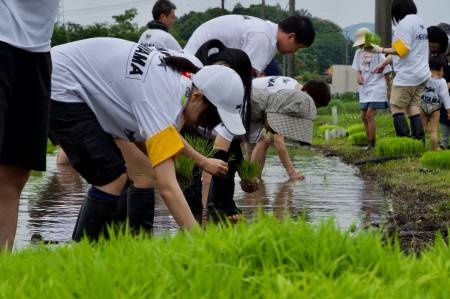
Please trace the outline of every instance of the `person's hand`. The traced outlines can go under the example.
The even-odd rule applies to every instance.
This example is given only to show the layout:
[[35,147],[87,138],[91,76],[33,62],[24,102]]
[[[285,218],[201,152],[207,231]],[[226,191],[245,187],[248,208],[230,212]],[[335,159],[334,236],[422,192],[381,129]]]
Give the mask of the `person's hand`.
[[386,66],[382,63],[378,64],[380,65],[377,65],[373,72],[374,73],[382,73],[385,67]]
[[364,79],[360,72],[357,72],[357,81],[358,85],[363,85],[364,83]]
[[302,174],[297,172],[292,172],[294,173],[289,173],[290,179],[291,180],[304,180],[305,178],[306,177]]
[[226,175],[228,171],[228,167],[227,163],[220,159],[210,158],[208,158],[207,161],[203,167],[203,170],[215,176],[221,176]]
[[371,42],[371,46],[366,48],[365,46],[364,50],[371,53],[375,53],[377,54],[382,53],[384,48],[379,46],[372,43]]

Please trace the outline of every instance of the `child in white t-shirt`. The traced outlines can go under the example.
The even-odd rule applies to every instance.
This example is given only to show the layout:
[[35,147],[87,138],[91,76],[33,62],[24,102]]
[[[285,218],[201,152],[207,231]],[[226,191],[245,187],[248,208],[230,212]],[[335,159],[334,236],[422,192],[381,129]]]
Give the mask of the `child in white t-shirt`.
[[359,28],[356,32],[356,41],[354,42],[353,47],[359,47],[355,54],[352,66],[357,72],[357,81],[359,85],[359,95],[361,115],[369,145],[365,148],[366,151],[375,147],[376,137],[376,126],[374,117],[376,109],[384,109],[389,108],[388,99],[390,95],[390,76],[391,68],[389,65],[384,68],[383,73],[374,73],[376,66],[386,58],[383,54],[377,54],[368,52],[364,50],[365,34],[372,32],[367,28]]
[[440,113],[441,104],[443,104],[447,112],[447,119],[450,119],[450,98],[446,82],[443,78],[444,72],[447,62],[444,56],[440,55],[432,55],[429,60],[429,64],[431,73],[431,77],[428,81],[424,89],[423,95],[421,97],[421,112],[420,110],[423,126],[425,131],[430,133],[431,150],[437,150],[438,144],[437,132]]

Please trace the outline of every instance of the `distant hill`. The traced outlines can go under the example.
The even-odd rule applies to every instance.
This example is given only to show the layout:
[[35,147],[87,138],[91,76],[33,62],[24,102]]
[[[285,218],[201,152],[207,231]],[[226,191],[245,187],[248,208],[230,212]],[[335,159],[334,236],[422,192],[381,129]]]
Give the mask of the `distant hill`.
[[360,27],[365,27],[369,29],[373,32],[375,31],[375,25],[372,23],[360,23],[346,27],[342,29],[344,35],[347,36],[348,36],[348,38],[354,41],[355,40],[355,36],[357,29],[362,28]]

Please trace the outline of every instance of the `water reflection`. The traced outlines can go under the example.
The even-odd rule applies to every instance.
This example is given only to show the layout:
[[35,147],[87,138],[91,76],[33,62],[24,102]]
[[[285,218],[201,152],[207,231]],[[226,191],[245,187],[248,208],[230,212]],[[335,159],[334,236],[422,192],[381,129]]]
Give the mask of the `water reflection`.
[[[307,176],[304,181],[291,182],[284,168],[276,155],[268,157],[263,175],[263,181],[260,188],[257,192],[250,194],[243,192],[239,185],[239,177],[236,177],[236,185],[235,200],[242,209],[246,218],[250,220],[259,207],[265,211],[281,218],[287,213],[295,216],[305,214],[308,221],[317,223],[320,219],[333,216],[341,228],[345,229],[349,227],[364,215],[369,222],[376,222],[386,209],[382,192],[373,184],[361,179],[357,168],[345,164],[334,158],[326,158],[317,153],[306,151],[292,159],[297,168]],[[16,249],[30,244],[30,237],[35,233],[40,234],[46,240],[52,240],[62,242],[70,241],[76,218],[88,185],[71,167],[63,166],[56,166],[54,155],[47,155],[47,173],[34,173],[25,187],[20,204],[18,228],[16,238]],[[165,206],[161,198],[157,195],[154,230],[156,235],[166,233],[175,233],[179,228]]]

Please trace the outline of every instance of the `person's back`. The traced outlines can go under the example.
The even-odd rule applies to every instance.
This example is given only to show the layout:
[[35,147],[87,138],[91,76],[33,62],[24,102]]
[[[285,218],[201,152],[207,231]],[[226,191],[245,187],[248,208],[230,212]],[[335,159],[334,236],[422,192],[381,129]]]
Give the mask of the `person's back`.
[[260,72],[266,67],[277,52],[276,44],[277,24],[254,17],[239,15],[225,15],[209,20],[198,27],[191,36],[183,50],[187,53],[195,54],[202,45],[209,40],[213,39],[217,39],[223,42],[226,47],[231,48],[235,48],[243,50],[249,55],[253,68]]
[[[396,71],[396,75],[394,78],[394,84],[398,86],[408,86],[420,84],[429,78],[428,59],[429,45],[428,47],[427,29],[422,19],[414,14],[410,14],[400,21],[394,37],[393,47],[394,47],[399,43],[395,41],[401,40],[409,49],[407,55],[402,56],[399,52],[399,56],[395,56],[393,62],[393,66]],[[405,34],[406,31],[410,34]]]
[[170,49],[178,51],[183,51],[181,47],[174,37],[168,32],[172,26],[174,21],[176,6],[172,2],[168,0],[159,0],[154,4],[152,12],[154,20],[147,23],[148,29],[141,36],[138,43],[147,47],[154,46],[158,48],[163,48]]
[[[145,140],[142,129],[138,129],[142,124],[130,111],[134,111],[145,120],[145,110],[154,110],[167,111],[164,116],[168,117],[169,111],[177,114],[176,109],[165,109],[171,105],[181,105],[180,101],[175,102],[172,100],[180,98],[179,89],[168,85],[171,82],[179,81],[179,73],[161,66],[161,53],[154,48],[147,48],[126,40],[111,38],[93,38],[69,43],[52,48],[53,63],[54,71],[52,77],[52,100],[67,102],[80,102],[80,98],[96,111],[100,122],[108,133],[120,138],[134,140]],[[166,50],[166,54],[187,58],[198,67],[202,67],[201,62],[194,56],[174,51]],[[143,98],[154,99],[152,103],[147,103]],[[115,111],[115,118],[110,118],[111,111]],[[124,126],[116,126],[117,122]],[[77,82],[83,82],[82,86]],[[112,65],[110,61],[116,62]]]
[[261,77],[253,79],[252,83],[254,88],[264,89],[273,92],[284,89],[294,89],[300,91],[302,90],[302,85],[296,80],[292,78],[284,76],[267,76],[265,77]]

